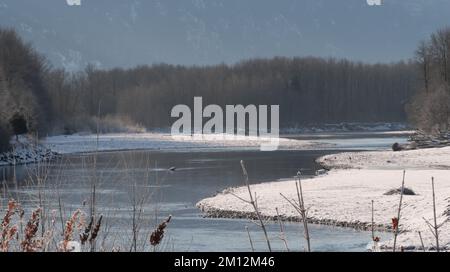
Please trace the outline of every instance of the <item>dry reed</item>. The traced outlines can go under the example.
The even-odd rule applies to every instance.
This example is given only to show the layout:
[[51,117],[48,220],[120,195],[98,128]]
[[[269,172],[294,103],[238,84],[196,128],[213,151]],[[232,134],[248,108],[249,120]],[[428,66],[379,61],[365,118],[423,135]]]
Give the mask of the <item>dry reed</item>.
[[170,221],[172,216],[170,214],[169,217],[158,225],[156,229],[154,230],[150,236],[150,244],[154,247],[155,247],[160,244],[163,238],[164,238],[165,230],[167,226]]

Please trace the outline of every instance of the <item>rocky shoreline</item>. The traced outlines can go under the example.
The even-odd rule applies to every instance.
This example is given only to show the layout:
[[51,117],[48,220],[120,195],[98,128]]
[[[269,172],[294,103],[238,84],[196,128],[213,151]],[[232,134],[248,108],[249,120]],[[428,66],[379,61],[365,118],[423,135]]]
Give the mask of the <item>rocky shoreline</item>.
[[[343,228],[350,228],[359,231],[371,231],[372,229],[376,232],[394,233],[391,225],[377,224],[372,225],[371,223],[358,221],[352,222],[340,221],[329,219],[306,218],[309,224],[315,224],[319,225]],[[236,219],[257,220],[256,212],[234,211],[210,208],[206,211],[203,211],[201,205],[197,205],[198,208],[204,212],[204,218],[219,218]],[[263,220],[276,222],[279,220],[284,222],[297,223],[302,221],[299,216],[287,216],[281,215],[279,216],[276,215],[272,216],[262,216]],[[425,250],[420,246],[411,245],[407,246],[402,246],[402,251],[421,251]],[[384,251],[391,251],[394,247],[387,245],[381,245],[377,250]],[[450,250],[450,246],[444,246],[439,249],[446,251]],[[430,246],[424,249],[426,250],[436,251],[434,247]],[[373,249],[368,248],[369,251]]]
[[0,166],[10,166],[26,164],[49,161],[53,159],[58,156],[58,153],[51,150],[51,149],[44,146],[40,144],[32,144],[26,139],[22,138],[18,140],[15,140],[12,144],[13,147],[11,151],[2,153],[0,153]]
[[[199,202],[196,207],[202,211],[205,218],[217,218],[240,219],[256,220],[258,219],[255,212],[247,211],[239,211],[225,210],[214,208],[209,208],[205,209]],[[350,228],[357,230],[366,231],[372,230],[372,224],[367,222],[353,221],[341,221],[330,219],[321,219],[312,217],[308,217],[306,222],[313,224],[323,225],[335,227]],[[262,218],[267,221],[274,221],[274,222],[279,220],[285,222],[302,222],[301,217],[297,215],[262,215]],[[379,232],[392,232],[392,225],[374,224],[373,229]]]

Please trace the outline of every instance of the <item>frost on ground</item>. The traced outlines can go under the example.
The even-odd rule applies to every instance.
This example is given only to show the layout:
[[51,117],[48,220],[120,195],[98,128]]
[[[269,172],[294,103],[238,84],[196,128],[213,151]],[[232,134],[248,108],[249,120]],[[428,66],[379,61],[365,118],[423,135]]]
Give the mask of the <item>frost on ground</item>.
[[[203,149],[232,148],[259,148],[261,144],[269,142],[267,138],[244,136],[208,135],[204,135],[200,137],[173,137],[169,134],[159,133],[138,133],[134,134],[105,134],[99,135],[98,144],[96,134],[84,135],[70,135],[54,136],[46,138],[43,143],[54,151],[62,154],[101,151],[126,150],[137,150],[141,149],[152,150],[196,149],[202,150]],[[325,146],[325,144],[313,141],[279,138],[279,149],[311,149]]]
[[[407,169],[406,173],[405,186],[413,190],[417,194],[404,196],[400,226],[401,233],[398,237],[398,246],[402,246],[407,249],[416,249],[421,247],[418,231],[420,231],[424,241],[425,247],[432,248],[435,244],[435,239],[423,218],[433,223],[433,212],[431,186],[431,177],[435,178],[438,224],[445,222],[440,230],[440,247],[450,247],[450,209],[450,172],[449,168],[450,148],[419,150],[395,153],[391,151],[348,153],[326,156],[318,160],[325,161],[331,169],[335,164],[342,168],[361,168],[359,169],[338,169],[332,170],[326,175],[302,181],[305,203],[309,212],[308,217],[310,222],[366,229],[371,229],[371,201],[374,200],[375,211],[374,216],[376,228],[380,230],[388,230],[392,228],[392,218],[396,217],[399,203],[399,195],[383,195],[389,190],[399,188],[402,182],[403,168]],[[298,215],[287,201],[282,197],[280,193],[291,199],[297,199],[295,187],[295,182],[291,180],[260,184],[251,186],[252,191],[258,196],[258,204],[263,215],[272,218],[276,216],[276,207],[285,219],[298,220]],[[235,196],[249,199],[246,187],[228,189],[214,197],[202,200],[196,205],[209,216],[228,217],[252,217],[252,207]],[[381,246],[387,248],[392,247],[393,239],[381,241]]]

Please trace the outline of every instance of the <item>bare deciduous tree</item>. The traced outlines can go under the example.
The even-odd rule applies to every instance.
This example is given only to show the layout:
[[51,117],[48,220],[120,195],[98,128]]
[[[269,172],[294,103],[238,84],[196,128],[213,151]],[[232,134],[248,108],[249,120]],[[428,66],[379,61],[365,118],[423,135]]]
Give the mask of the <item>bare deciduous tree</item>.
[[408,106],[407,109],[410,119],[421,129],[429,133],[436,133],[447,132],[450,127],[450,27],[439,30],[432,34],[429,40],[420,43],[416,53],[416,60],[420,68],[419,71],[423,80],[423,84]]

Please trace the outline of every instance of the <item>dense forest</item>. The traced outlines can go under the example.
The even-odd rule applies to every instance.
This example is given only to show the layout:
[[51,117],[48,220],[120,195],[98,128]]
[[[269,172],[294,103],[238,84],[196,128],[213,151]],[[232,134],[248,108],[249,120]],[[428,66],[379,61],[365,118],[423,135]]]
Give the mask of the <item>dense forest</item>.
[[0,29],[0,151],[4,151],[8,147],[9,139],[11,133],[20,134],[31,131],[37,134],[45,132],[51,127],[52,106],[45,80],[46,76],[49,72],[44,58],[36,52],[29,44],[25,44],[19,36],[12,30],[4,30]]
[[408,105],[407,110],[412,122],[419,128],[429,133],[434,133],[447,132],[450,127],[450,26],[432,34],[430,38],[426,41],[421,42],[416,53],[416,61],[419,68],[421,81],[419,90],[412,100],[412,102]]
[[190,67],[161,64],[125,69],[100,70],[91,65],[82,71],[70,73],[60,69],[53,69],[42,56],[29,45],[24,43],[14,30],[0,30],[0,146],[8,140],[10,135],[26,131],[43,135],[50,133],[71,133],[83,130],[94,130],[100,122],[102,132],[119,130],[123,127],[139,125],[148,129],[171,127],[170,111],[175,104],[193,105],[193,96],[203,96],[203,104],[249,104],[280,105],[280,127],[289,127],[310,124],[341,122],[406,121],[405,106],[415,93],[418,70],[415,62],[402,62],[387,64],[368,64],[338,59],[326,59],[310,57],[261,59],[246,60],[233,65],[197,66]]
[[280,104],[280,126],[285,127],[312,123],[356,121],[405,121],[404,106],[406,101],[413,93],[415,75],[413,65],[405,63],[369,65],[342,60],[311,58],[277,58],[267,60],[248,60],[232,66],[221,65],[210,67],[186,67],[163,65],[145,66],[127,70],[116,69],[108,71],[96,70],[89,66],[83,73],[75,75],[65,75],[63,71],[56,71],[51,78],[51,96],[63,122],[73,120],[84,113],[94,117],[99,111],[101,116],[115,115],[125,116],[149,128],[169,127],[171,123],[169,112],[175,104],[193,104],[193,96],[202,96],[204,104],[217,104],[222,106],[228,104]]

